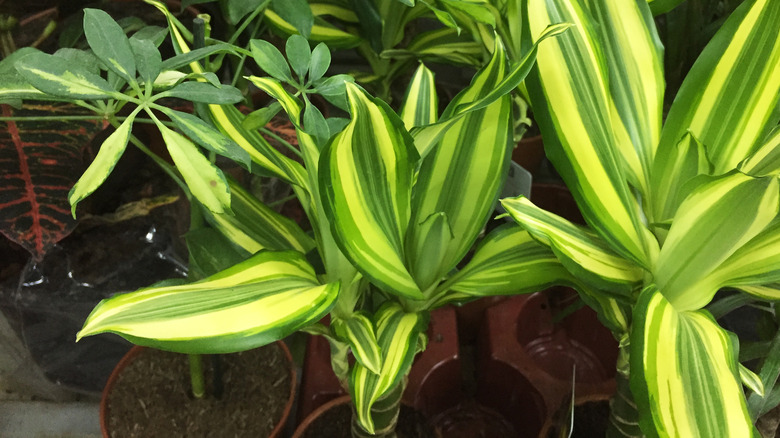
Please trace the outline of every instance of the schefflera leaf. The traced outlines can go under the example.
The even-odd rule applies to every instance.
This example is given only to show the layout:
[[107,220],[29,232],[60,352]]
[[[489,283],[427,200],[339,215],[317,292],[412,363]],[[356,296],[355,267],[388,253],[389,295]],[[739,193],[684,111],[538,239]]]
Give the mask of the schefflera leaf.
[[639,408],[642,431],[650,437],[743,437],[759,436],[752,424],[741,383],[733,338],[717,324],[710,314],[703,310],[678,312],[655,285],[650,285],[641,293],[634,309],[631,338],[630,377],[631,390]]
[[[468,113],[453,124],[423,161],[413,192],[412,206],[413,210],[408,239],[410,248],[421,249],[408,252],[408,264],[421,289],[425,290],[440,279],[457,264],[473,244],[489,217],[505,178],[509,164],[511,132],[511,98],[507,93],[486,107]],[[461,105],[477,101],[491,93],[507,74],[508,70],[505,51],[501,44],[497,44],[491,61],[475,75],[470,86],[455,97],[442,115],[442,119],[448,118]],[[414,244],[429,240],[429,233],[441,233],[441,227],[430,226],[430,218],[444,213],[447,226],[452,237],[445,240],[443,249],[434,253],[424,250],[426,245]]]
[[320,189],[325,213],[331,223],[337,243],[348,259],[372,282],[390,293],[414,299],[422,299],[422,293],[404,264],[404,240],[410,217],[410,202],[413,173],[418,157],[411,138],[398,117],[386,104],[369,96],[355,84],[346,83],[351,116],[351,122],[329,142],[321,155],[319,169]]
[[261,346],[282,338],[322,318],[334,304],[339,290],[339,283],[320,284],[313,269],[302,254],[295,251],[262,251],[251,258],[198,282],[174,286],[145,288],[134,292],[118,295],[100,302],[88,317],[76,339],[105,332],[115,333],[136,344],[175,352],[204,354],[237,352]]
[[350,390],[358,419],[362,427],[371,434],[375,432],[374,421],[371,415],[371,408],[382,396],[395,389],[400,384],[403,377],[408,373],[417,349],[417,340],[427,326],[428,318],[425,313],[406,313],[396,302],[388,302],[379,309],[374,316],[377,341],[381,354],[381,367],[378,374],[358,363],[354,366],[350,375],[349,382]]

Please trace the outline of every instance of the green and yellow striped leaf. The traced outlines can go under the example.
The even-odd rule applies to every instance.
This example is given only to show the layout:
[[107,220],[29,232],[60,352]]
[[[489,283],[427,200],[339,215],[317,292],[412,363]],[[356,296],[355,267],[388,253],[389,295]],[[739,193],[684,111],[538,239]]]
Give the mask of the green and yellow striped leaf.
[[638,302],[634,308],[630,348],[631,390],[639,409],[641,430],[649,437],[744,437],[759,436],[752,425],[740,379],[735,352],[737,348],[730,335],[719,326],[707,311],[678,311],[654,285],[650,285],[640,294]]
[[[420,155],[424,158],[431,152],[448,130],[460,122],[461,118],[468,115],[472,112],[481,110],[487,107],[517,88],[530,72],[535,62],[538,44],[546,39],[560,34],[570,28],[569,24],[562,23],[549,26],[540,34],[538,39],[521,60],[513,64],[502,80],[493,85],[492,89],[476,100],[463,102],[455,105],[450,104],[446,112],[438,122],[430,125],[415,128],[411,132]],[[496,51],[504,52],[504,48],[500,40],[495,38],[494,55]]]
[[507,224],[499,227],[489,233],[480,243],[470,261],[448,281],[450,290],[472,297],[529,293],[545,289],[554,285],[572,284],[571,276],[549,248],[539,243],[525,230],[516,224]]
[[360,425],[370,433],[374,433],[374,422],[371,415],[371,407],[385,393],[394,389],[408,372],[416,352],[417,339],[427,326],[427,317],[422,313],[405,313],[398,303],[389,302],[378,310],[374,317],[378,344],[382,354],[382,361],[380,373],[375,373],[358,363],[354,366],[350,375],[350,391]]
[[195,142],[201,146],[220,155],[227,157],[243,165],[248,168],[251,162],[251,158],[248,152],[239,146],[232,140],[225,136],[213,127],[199,118],[189,113],[178,111],[163,107],[162,112],[169,117],[179,130]]
[[[333,49],[344,49],[356,47],[362,43],[363,39],[359,36],[340,29],[330,24],[318,17],[315,17],[314,25],[312,26],[311,33],[307,39],[313,42],[323,42]],[[266,9],[264,12],[265,21],[272,29],[286,36],[300,33],[295,27],[270,9]]]
[[372,372],[378,375],[381,371],[382,363],[382,353],[379,347],[374,329],[374,325],[370,318],[363,312],[355,312],[347,319],[334,318],[331,324],[332,329],[338,337],[344,340],[348,343],[355,358],[358,363]]
[[115,166],[126,149],[134,119],[139,110],[135,109],[113,133],[108,136],[101,145],[99,150],[93,161],[69,192],[68,196],[68,200],[71,205],[71,211],[74,218],[76,217],[76,211],[78,203],[96,190],[104,182]]
[[[652,59],[657,53],[652,32],[641,30],[646,27],[646,14],[630,5],[619,6],[617,2],[601,3],[601,14],[626,13],[625,17],[606,15],[607,20],[621,23],[608,48],[598,43],[604,38],[597,32],[594,18],[581,2],[566,0],[528,0],[527,9],[528,35],[537,35],[550,24],[564,22],[574,24],[569,30],[539,45],[535,71],[526,81],[535,117],[543,133],[548,156],[572,192],[587,222],[619,254],[646,268],[652,266],[658,251],[657,243],[640,218],[638,202],[630,191],[629,183],[639,184],[643,179],[641,162],[621,120],[632,120],[634,129],[647,123],[637,138],[652,137],[658,117],[656,113],[658,80],[655,60],[644,65],[628,58],[634,49],[646,59]],[[642,75],[649,83],[643,86],[630,83],[608,87],[611,65],[625,62],[627,71]],[[641,114],[649,118],[644,121],[631,119]],[[619,108],[627,114],[616,117]],[[613,94],[623,100],[616,104]],[[624,45],[637,44],[636,48]]]
[[455,239],[446,213],[440,212],[431,215],[419,225],[419,239],[412,239],[412,234],[407,232],[407,264],[410,268],[410,273],[422,290],[427,286],[435,283],[440,279],[437,264],[442,254],[449,250],[450,244]]
[[436,122],[438,118],[438,97],[435,86],[434,73],[421,63],[415,72],[407,89],[399,114],[404,123],[405,127],[409,130],[415,127],[428,125]]
[[183,177],[189,189],[199,202],[214,213],[224,213],[230,211],[230,195],[228,185],[224,175],[221,170],[208,160],[189,139],[161,123],[156,121],[157,126],[166,145],[168,151],[177,169]]
[[760,377],[755,373],[740,363],[739,364],[739,373],[741,382],[748,388],[759,396],[763,397],[765,389],[762,381]]
[[780,182],[775,178],[755,178],[736,172],[701,184],[682,202],[675,216],[653,272],[655,282],[666,298],[679,310],[696,310],[707,305],[723,281],[718,268],[728,258],[762,231],[777,216],[780,205]]
[[761,298],[775,300],[780,298],[780,294],[775,290],[778,282],[780,282],[780,245],[780,219],[776,218],[771,224],[752,239],[736,251],[724,262],[719,266],[717,274],[721,281],[721,286],[737,287],[752,295],[756,295]]
[[292,220],[278,213],[267,206],[233,180],[228,178],[230,189],[232,214],[216,214],[204,209],[204,214],[209,223],[233,243],[247,252],[253,254],[263,249],[278,250],[294,250],[305,254],[314,248],[315,242]]
[[245,261],[196,283],[163,287],[152,287],[116,296],[100,302],[87,319],[77,338],[108,332],[118,334],[136,344],[177,352],[206,354],[236,352],[261,346],[282,338],[299,329],[317,321],[330,310],[338,295],[339,283],[319,285],[313,268],[308,264],[302,254],[292,251],[277,252],[263,251]]
[[662,128],[662,110],[665,84],[663,66],[663,48],[646,2],[639,0],[632,1],[620,0],[597,0],[589,3],[592,15],[600,19],[600,25],[593,27],[601,41],[602,54],[606,63],[606,78],[608,85],[609,103],[616,146],[631,182],[644,196],[648,194],[649,174]]
[[776,127],[768,136],[766,140],[760,148],[750,156],[743,161],[738,167],[739,170],[753,176],[768,176],[772,175],[776,176],[780,175],[780,127]]
[[404,264],[405,255],[404,240],[409,222],[413,172],[416,166],[417,154],[412,141],[397,115],[381,101],[370,97],[356,85],[347,82],[347,91],[352,119],[345,129],[331,140],[322,153],[319,178],[324,212],[330,221],[338,244],[342,251],[363,274],[388,292],[414,299],[422,299],[422,293]]
[[588,229],[570,222],[558,216],[538,208],[528,198],[521,197],[504,199],[500,202],[513,219],[524,228],[536,239],[543,244],[549,246],[561,262],[572,275],[596,290],[613,292],[622,295],[627,295],[640,285],[645,274],[643,269],[631,261],[620,256],[600,237]]
[[[674,172],[673,159],[675,146],[687,131],[707,147],[707,153],[714,166],[714,175],[720,175],[731,170],[760,147],[767,133],[779,123],[780,113],[776,110],[780,99],[780,40],[780,3],[772,0],[750,0],[742,3],[727,20],[701,54],[684,81],[669,112],[660,141],[653,176],[654,180],[667,178],[669,173]],[[671,217],[674,212],[664,207],[665,192],[654,192],[652,215],[658,221]]]
[[[483,109],[469,112],[448,129],[432,152],[423,160],[413,192],[412,216],[408,238],[411,243],[429,240],[426,233],[433,229],[424,225],[432,215],[444,213],[452,236],[444,250],[430,253],[424,258],[407,259],[412,273],[427,272],[425,278],[415,277],[421,289],[425,290],[451,270],[470,248],[489,217],[506,176],[511,152],[511,98],[505,94]],[[477,101],[491,92],[504,78],[508,70],[503,46],[497,46],[491,62],[474,77],[470,86],[457,95],[448,106],[442,117],[447,118],[461,105]]]

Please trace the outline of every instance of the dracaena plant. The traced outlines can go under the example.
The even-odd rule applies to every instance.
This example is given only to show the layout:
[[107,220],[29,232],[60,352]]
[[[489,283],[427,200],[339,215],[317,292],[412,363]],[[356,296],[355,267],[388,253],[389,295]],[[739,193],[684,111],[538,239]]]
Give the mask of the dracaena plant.
[[[233,214],[203,210],[217,229],[252,256],[200,281],[172,286],[155,286],[105,299],[92,311],[78,337],[114,332],[139,345],[192,354],[235,352],[261,346],[301,329],[326,336],[331,344],[333,370],[354,398],[353,432],[354,436],[393,434],[405,378],[416,353],[424,347],[429,310],[450,302],[492,294],[531,292],[568,275],[550,250],[538,244],[517,225],[501,227],[484,238],[468,265],[455,273],[454,268],[469,251],[492,212],[507,169],[510,149],[511,106],[507,94],[526,76],[535,58],[535,48],[520,62],[509,66],[501,43],[496,44],[493,57],[438,118],[433,74],[421,65],[409,87],[401,115],[348,80],[340,83],[350,118],[347,123],[328,123],[309,103],[307,95],[319,88],[329,52],[323,45],[310,50],[297,37],[287,41],[289,64],[275,47],[257,39],[250,44],[256,63],[272,77],[249,77],[252,82],[276,100],[296,129],[300,162],[283,156],[243,123],[241,114],[231,105],[209,104],[207,116],[222,132],[248,151],[254,165],[291,183],[313,227],[313,240],[292,223],[235,185],[230,195]],[[190,51],[186,39],[168,13],[173,43],[184,57]],[[567,25],[555,25],[540,33],[540,40],[563,31]],[[203,68],[195,61],[189,67],[198,75]],[[324,315],[330,315],[330,325],[318,323]],[[161,3],[149,1],[167,13]],[[356,358],[350,367],[348,352]]]
[[540,44],[536,66],[526,82],[548,156],[573,193],[589,227],[578,226],[538,208],[525,198],[504,199],[501,204],[537,241],[549,247],[576,279],[582,299],[595,309],[622,344],[618,368],[618,394],[612,402],[611,432],[616,436],[756,436],[743,384],[760,399],[764,382],[737,361],[739,342],[736,336],[724,330],[706,309],[718,289],[729,286],[763,300],[780,299],[780,219],[778,215],[780,160],[778,97],[780,86],[780,2],[773,0],[746,0],[725,22],[688,73],[664,121],[662,107],[664,92],[662,50],[647,1],[526,0],[523,5],[525,39],[554,22],[573,22],[571,31]]

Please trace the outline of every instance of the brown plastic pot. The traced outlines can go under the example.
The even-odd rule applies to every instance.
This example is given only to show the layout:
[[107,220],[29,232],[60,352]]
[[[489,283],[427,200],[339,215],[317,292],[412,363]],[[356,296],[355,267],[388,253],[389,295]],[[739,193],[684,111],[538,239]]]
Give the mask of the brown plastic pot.
[[[461,386],[461,367],[455,311],[449,306],[432,311],[427,335],[429,339],[426,350],[417,356],[408,376],[407,386],[402,401],[428,417],[434,416],[460,403],[464,397]],[[308,340],[302,372],[301,386],[298,405],[298,419],[304,419],[324,404],[346,394],[332,370],[330,363],[330,346],[324,338],[312,335]]]
[[616,388],[614,377],[619,346],[610,333],[598,320],[591,308],[583,307],[557,321],[556,316],[577,294],[568,288],[553,288],[543,292],[512,298],[487,310],[481,338],[477,370],[477,401],[500,412],[513,423],[521,437],[546,436],[560,410],[570,403],[573,385],[575,402],[612,396]]
[[520,140],[512,152],[512,160],[530,172],[534,177],[538,174],[545,156],[544,146],[541,134],[529,137],[525,137]]
[[[146,347],[134,346],[128,352],[118,363],[109,377],[102,394],[99,409],[99,418],[101,430],[103,438],[111,438],[111,431],[108,425],[111,414],[107,401],[115,386],[116,381],[126,367],[138,358],[147,349]],[[287,399],[282,401],[285,405],[281,417],[273,429],[268,438],[278,438],[282,436],[282,433],[289,417],[296,394],[296,372],[291,353],[283,341],[278,341],[274,344],[283,352],[285,359],[286,367],[289,371],[290,389]]]

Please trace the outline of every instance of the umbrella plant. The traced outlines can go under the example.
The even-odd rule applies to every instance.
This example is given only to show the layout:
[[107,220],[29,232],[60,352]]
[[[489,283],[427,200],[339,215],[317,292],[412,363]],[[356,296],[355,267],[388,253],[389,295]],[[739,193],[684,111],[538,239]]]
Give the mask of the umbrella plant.
[[582,299],[595,309],[622,344],[618,370],[618,394],[612,402],[611,432],[617,436],[756,436],[742,384],[760,396],[764,382],[737,361],[739,342],[736,336],[724,330],[705,308],[719,288],[731,287],[764,300],[779,299],[780,231],[779,205],[780,139],[778,103],[780,88],[780,2],[773,0],[748,0],[736,9],[709,43],[685,79],[664,120],[663,113],[664,82],[661,49],[650,7],[664,11],[674,2],[619,1],[527,0],[524,4],[524,36],[529,42],[536,31],[561,21],[575,24],[569,32],[540,44],[536,64],[526,83],[549,157],[573,193],[588,226],[579,226],[538,208],[524,197],[504,199],[501,204],[536,240],[550,248],[575,278]]
[[[459,271],[455,269],[473,245],[492,213],[508,167],[511,135],[510,92],[526,77],[535,59],[535,45],[523,59],[510,65],[499,39],[492,58],[438,118],[434,77],[424,66],[418,67],[400,114],[344,77],[325,77],[331,54],[323,43],[313,48],[299,35],[286,40],[287,60],[270,42],[251,40],[249,53],[269,76],[248,78],[277,101],[273,107],[248,119],[232,104],[242,98],[203,67],[199,60],[216,53],[247,51],[220,42],[193,51],[187,30],[158,1],[146,0],[166,14],[176,56],[163,62],[152,40],[128,38],[107,14],[91,9],[85,13],[86,36],[92,51],[51,55],[36,52],[21,58],[15,65],[23,81],[18,90],[5,90],[8,96],[71,100],[113,117],[117,106],[127,106],[129,113],[102,145],[97,157],[71,191],[72,208],[103,182],[126,146],[134,119],[144,112],[161,131],[175,166],[160,162],[190,194],[191,202],[237,249],[241,261],[198,281],[154,286],[103,300],[90,314],[78,338],[112,331],[137,344],[193,355],[236,352],[268,344],[301,329],[326,336],[331,343],[333,369],[352,395],[355,409],[352,435],[393,435],[406,374],[416,353],[423,349],[429,310],[450,302],[486,295],[535,291],[568,275],[552,252],[515,224],[498,228],[484,238],[468,264]],[[260,174],[273,175],[291,184],[313,227],[313,237],[225,177],[191,140]],[[280,107],[295,127],[299,146],[292,151],[299,159],[289,159],[249,126]],[[350,120],[324,118],[308,96],[317,92],[347,110]],[[198,116],[166,108],[161,97],[184,97],[198,103]],[[191,253],[204,255],[196,265],[225,266],[230,259],[209,261],[222,251],[202,251],[202,246]],[[556,24],[538,33],[539,41],[562,32],[568,25]],[[81,67],[64,55],[88,60],[92,70]],[[356,358],[353,366],[348,362],[348,351]],[[329,326],[318,322],[330,314]]]

